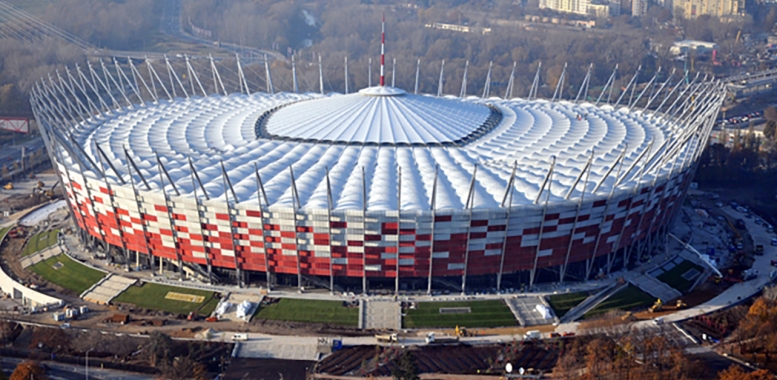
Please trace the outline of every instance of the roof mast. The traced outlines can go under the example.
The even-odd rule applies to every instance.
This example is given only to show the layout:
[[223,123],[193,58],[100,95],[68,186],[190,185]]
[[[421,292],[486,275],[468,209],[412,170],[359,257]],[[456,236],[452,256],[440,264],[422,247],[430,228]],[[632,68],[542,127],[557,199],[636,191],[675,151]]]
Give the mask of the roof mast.
[[382,88],[385,84],[384,66],[385,62],[385,12],[383,13],[382,22],[381,47],[381,51],[380,74],[380,85]]

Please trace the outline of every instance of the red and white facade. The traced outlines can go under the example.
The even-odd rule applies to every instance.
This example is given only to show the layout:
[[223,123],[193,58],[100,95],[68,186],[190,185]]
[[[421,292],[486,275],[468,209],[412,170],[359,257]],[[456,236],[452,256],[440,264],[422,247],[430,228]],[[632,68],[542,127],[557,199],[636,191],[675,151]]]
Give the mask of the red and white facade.
[[[675,218],[721,103],[724,90],[716,83],[695,82],[663,86],[652,96],[627,105],[521,99],[444,98],[406,94],[401,90],[379,87],[348,95],[287,94],[213,95],[174,97],[144,101],[141,85],[126,78],[132,90],[125,94],[126,106],[97,88],[109,86],[96,80],[84,90],[88,103],[58,90],[74,83],[65,79],[40,84],[31,99],[79,228],[98,240],[132,254],[237,271],[312,276],[335,282],[341,277],[361,278],[366,289],[368,279],[394,279],[398,290],[402,280],[428,281],[430,292],[433,277],[461,277],[463,292],[468,277],[493,275],[499,285],[504,274],[526,272],[529,286],[538,281],[537,272],[552,267],[561,282],[571,264],[583,267],[587,278],[595,270],[594,262],[610,264],[617,259],[627,262]],[[149,74],[145,80],[159,86],[189,88],[179,82],[163,83]]]

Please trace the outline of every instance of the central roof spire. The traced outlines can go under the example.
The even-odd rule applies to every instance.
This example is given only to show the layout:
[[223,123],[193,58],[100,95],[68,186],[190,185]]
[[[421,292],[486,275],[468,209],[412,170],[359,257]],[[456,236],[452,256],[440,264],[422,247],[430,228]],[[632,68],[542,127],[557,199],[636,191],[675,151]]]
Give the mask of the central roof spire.
[[380,74],[380,85],[382,88],[385,84],[384,66],[385,64],[385,12],[383,12],[382,23],[381,46],[381,51]]

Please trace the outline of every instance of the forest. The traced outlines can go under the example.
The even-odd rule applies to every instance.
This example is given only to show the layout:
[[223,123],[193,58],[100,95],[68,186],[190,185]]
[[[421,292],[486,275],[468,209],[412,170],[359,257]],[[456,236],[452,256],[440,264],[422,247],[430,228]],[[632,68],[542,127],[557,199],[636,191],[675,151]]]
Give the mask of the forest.
[[[409,1],[389,0],[324,0],[315,2],[258,0],[180,0],[180,20],[183,31],[204,36],[215,43],[229,43],[279,52],[286,57],[286,61],[274,61],[271,69],[276,89],[288,91],[292,89],[290,57],[295,56],[301,91],[318,91],[318,58],[322,59],[325,91],[345,91],[344,62],[348,58],[350,90],[359,89],[378,82],[380,43],[380,17],[385,12],[387,29],[387,75],[389,83],[405,89],[413,89],[417,63],[420,59],[420,92],[436,93],[444,59],[444,94],[460,95],[464,67],[468,65],[467,95],[482,95],[489,64],[493,66],[491,78],[491,94],[503,97],[514,62],[516,66],[513,96],[525,96],[541,64],[539,97],[551,97],[566,65],[563,95],[573,97],[591,64],[591,93],[594,97],[618,64],[616,90],[624,87],[641,65],[638,82],[647,82],[661,66],[660,81],[674,68],[683,71],[683,65],[671,59],[668,51],[672,41],[683,38],[713,40],[721,45],[720,57],[733,56],[743,48],[735,42],[739,31],[750,33],[762,31],[777,18],[775,12],[766,12],[757,23],[747,16],[741,23],[725,23],[706,17],[669,23],[670,17],[665,10],[653,7],[644,18],[619,17],[599,20],[595,29],[549,27],[545,25],[527,25],[523,17],[528,14],[541,14],[565,19],[570,17],[537,9],[537,0],[518,2],[510,0]],[[162,49],[175,39],[160,32],[162,8],[171,1],[137,0],[63,0],[50,2],[34,10],[36,16],[85,40],[97,48],[132,50]],[[27,94],[34,82],[56,68],[84,61],[85,52],[52,40],[31,44],[0,38],[0,86],[6,93]],[[438,22],[491,28],[491,33],[462,33],[425,27]],[[692,69],[713,72],[726,69],[712,66],[700,61]],[[264,88],[263,67],[247,68],[248,73],[257,72],[258,87]],[[3,110],[17,110],[21,104],[0,103]],[[396,63],[396,78],[392,77],[394,59]],[[22,106],[21,113],[30,111]]]

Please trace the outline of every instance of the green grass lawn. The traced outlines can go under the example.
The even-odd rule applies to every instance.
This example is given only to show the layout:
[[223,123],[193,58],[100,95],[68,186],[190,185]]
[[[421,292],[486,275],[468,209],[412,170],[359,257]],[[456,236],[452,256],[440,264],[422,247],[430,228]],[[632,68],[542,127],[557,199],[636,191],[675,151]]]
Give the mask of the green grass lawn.
[[[104,277],[104,273],[88,267],[72,259],[63,253],[38,263],[30,267],[30,269],[44,278],[48,281],[80,294]],[[54,269],[56,265],[59,269]]]
[[[408,309],[403,321],[403,327],[410,328],[453,328],[457,326],[476,327],[491,327],[514,326],[518,324],[514,316],[508,307],[499,300],[491,300],[487,301],[465,301],[443,302],[419,302],[416,309]],[[469,307],[472,312],[464,314],[440,314],[439,308]]]
[[629,310],[648,307],[654,303],[656,299],[635,286],[629,284],[627,287],[617,292],[588,312],[583,317],[583,319],[587,319],[604,314],[611,310]]
[[5,236],[6,232],[12,228],[12,226],[8,226],[10,227],[7,227],[0,229],[0,239],[4,234]]
[[46,231],[37,234],[30,237],[22,252],[22,256],[27,256],[45,249],[54,245],[57,243],[57,235],[60,229],[56,229],[52,230]]
[[[135,304],[137,307],[186,315],[193,311],[197,310],[198,315],[209,316],[217,306],[219,299],[215,297],[215,293],[211,291],[199,290],[152,283],[143,283],[142,286],[133,285],[112,300],[114,302]],[[165,298],[169,292],[179,293],[204,297],[203,301],[198,303],[179,300],[174,300]]]
[[[683,293],[687,292],[698,278],[697,277],[690,281],[681,276],[691,269],[695,269],[699,272],[699,276],[703,274],[703,268],[689,261],[685,260],[670,270],[656,277],[660,281],[661,281]],[[663,301],[669,301],[668,299]]]
[[548,303],[554,311],[557,317],[561,318],[564,315],[570,310],[579,304],[589,296],[589,292],[573,292],[575,293],[558,294],[547,297]]
[[282,298],[276,303],[258,309],[254,315],[254,318],[273,320],[290,321],[313,323],[324,323],[348,326],[358,326],[358,316],[359,308],[355,307],[344,307],[341,301],[314,300]]

